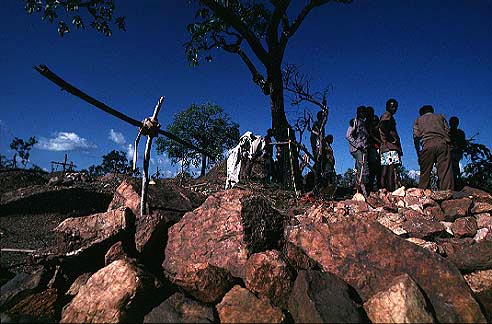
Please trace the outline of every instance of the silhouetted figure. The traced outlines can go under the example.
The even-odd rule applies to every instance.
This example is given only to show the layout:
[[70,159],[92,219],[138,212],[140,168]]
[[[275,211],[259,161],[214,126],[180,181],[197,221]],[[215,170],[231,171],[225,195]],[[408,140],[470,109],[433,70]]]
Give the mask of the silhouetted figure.
[[434,114],[434,108],[428,104],[419,109],[420,117],[415,120],[413,128],[414,145],[417,152],[420,169],[420,175],[419,188],[426,189],[430,187],[430,178],[433,165],[436,164],[439,182],[439,190],[454,189],[454,182],[451,158],[451,143],[449,135],[449,128],[445,117],[441,114]]
[[366,116],[365,120],[366,128],[368,132],[368,161],[369,173],[368,178],[367,191],[377,191],[380,187],[381,164],[380,162],[379,147],[380,149],[381,141],[379,131],[379,118],[374,113],[374,108],[369,105],[366,109]]
[[313,155],[314,159],[315,181],[315,187],[320,187],[322,180],[322,168],[321,164],[322,150],[322,141],[324,137],[324,129],[325,115],[322,110],[317,113],[316,117],[316,121],[312,125],[310,130],[311,132],[310,141]]
[[459,190],[461,186],[461,177],[460,162],[463,156],[463,152],[467,145],[464,130],[458,129],[459,121],[458,117],[454,116],[449,119],[450,132],[449,130],[451,145],[451,156],[455,190]]
[[273,131],[272,129],[268,129],[266,135],[264,139],[264,146],[262,152],[262,156],[264,160],[264,162],[265,182],[271,184],[273,181],[273,170],[274,166],[273,157],[273,145],[272,143]]
[[390,191],[395,191],[397,183],[396,167],[401,164],[401,157],[403,154],[399,136],[396,127],[396,123],[394,116],[398,108],[398,102],[392,98],[386,102],[386,111],[381,115],[379,126],[379,132],[381,141],[380,152],[381,172],[381,176],[380,180],[381,188],[385,188]]
[[366,186],[368,182],[368,160],[367,153],[368,133],[364,121],[366,106],[359,106],[357,109],[357,115],[355,119],[351,119],[346,133],[346,137],[349,143],[349,150],[355,161],[355,169],[357,172],[357,177],[356,182],[357,190],[360,190],[367,197]]
[[324,138],[322,143],[323,147],[322,152],[323,152],[322,163],[322,173],[323,183],[332,185],[335,184],[336,180],[335,164],[335,160],[332,146],[333,140],[333,135],[329,134]]

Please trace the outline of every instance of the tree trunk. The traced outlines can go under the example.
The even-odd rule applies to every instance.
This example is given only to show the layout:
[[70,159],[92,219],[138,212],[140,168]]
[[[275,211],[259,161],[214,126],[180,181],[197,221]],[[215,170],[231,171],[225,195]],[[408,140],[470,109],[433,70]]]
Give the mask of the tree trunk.
[[[276,65],[268,69],[268,76],[270,91],[270,98],[272,118],[272,129],[277,142],[287,142],[289,139],[289,134],[288,129],[290,126],[285,115],[283,85],[282,74],[280,65]],[[298,189],[300,182],[299,156],[297,148],[293,145],[290,154],[288,145],[278,145],[277,148],[280,152],[281,163],[279,163],[282,169],[280,174],[283,174],[282,183],[283,187],[291,187],[295,184],[291,181],[294,179]],[[295,142],[295,133],[291,128],[290,133],[290,140]],[[294,174],[293,177],[292,170]]]
[[207,166],[206,159],[207,159],[206,155],[202,154],[201,166],[201,170],[200,177],[205,176],[206,170],[206,164]]

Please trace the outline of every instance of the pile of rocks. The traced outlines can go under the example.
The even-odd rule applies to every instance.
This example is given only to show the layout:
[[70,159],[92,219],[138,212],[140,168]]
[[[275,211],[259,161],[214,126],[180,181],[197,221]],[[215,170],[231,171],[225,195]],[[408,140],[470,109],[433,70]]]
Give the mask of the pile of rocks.
[[151,195],[155,208],[150,208],[152,214],[142,217],[138,214],[140,198],[133,185],[124,182],[119,187],[107,212],[63,221],[55,230],[61,236],[58,249],[40,253],[40,270],[34,274],[18,276],[2,287],[1,305],[3,323],[20,315],[66,322],[293,322],[485,322],[492,305],[492,195],[469,187],[457,192],[434,192],[402,188],[392,193],[382,191],[372,194],[366,201],[354,200],[315,203],[305,212],[294,216],[274,208],[270,200],[258,193],[242,189],[233,189],[216,193],[201,201],[189,190],[177,188],[165,195]]

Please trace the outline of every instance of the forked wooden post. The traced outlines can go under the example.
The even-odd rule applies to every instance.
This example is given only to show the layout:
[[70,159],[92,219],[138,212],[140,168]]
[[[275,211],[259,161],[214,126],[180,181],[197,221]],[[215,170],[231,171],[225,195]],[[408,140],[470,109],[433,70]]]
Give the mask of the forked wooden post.
[[149,181],[149,174],[148,170],[150,157],[150,153],[152,144],[153,137],[158,136],[158,131],[160,126],[158,123],[158,114],[163,103],[164,97],[160,97],[160,98],[155,108],[152,116],[144,120],[142,128],[140,128],[136,141],[135,151],[133,165],[135,169],[137,153],[136,155],[138,142],[140,138],[141,134],[147,135],[147,140],[144,155],[142,178],[141,204],[140,208],[140,212],[142,216],[147,214],[148,210],[147,209],[148,185]]

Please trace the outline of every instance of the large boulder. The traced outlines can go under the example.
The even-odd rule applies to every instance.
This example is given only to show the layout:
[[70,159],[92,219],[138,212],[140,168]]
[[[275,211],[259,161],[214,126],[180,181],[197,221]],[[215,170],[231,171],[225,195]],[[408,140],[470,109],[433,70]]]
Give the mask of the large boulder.
[[214,316],[214,311],[212,307],[205,305],[186,297],[181,293],[175,293],[155,308],[144,317],[144,323],[212,323],[216,322]]
[[297,276],[289,301],[289,312],[296,323],[352,323],[363,322],[364,317],[359,307],[350,297],[351,293],[350,288],[343,280],[330,273],[325,273],[318,271],[307,271],[301,270]]
[[249,258],[245,266],[245,282],[246,288],[255,293],[266,296],[276,305],[286,309],[289,295],[294,281],[293,272],[282,258],[279,252],[275,250],[270,250],[263,252],[255,253]]
[[267,297],[262,296],[256,297],[253,293],[246,289],[236,285],[226,294],[222,300],[216,307],[221,323],[281,323],[285,320],[285,316],[280,308],[274,306]]
[[395,278],[388,289],[377,293],[368,300],[364,305],[364,307],[370,320],[374,323],[430,323],[434,322],[433,318],[427,309],[425,299],[415,282],[406,274],[404,274]]
[[[250,255],[259,252],[278,248],[282,235],[284,217],[264,198],[246,190],[232,189],[209,196],[204,204],[192,212],[186,213],[180,221],[169,229],[167,246],[165,252],[165,259],[162,265],[165,274],[172,282],[184,287],[192,287],[197,286],[192,282],[182,281],[194,277],[186,275],[197,264],[206,263],[229,272],[234,277],[244,278],[244,267]],[[213,278],[203,278],[205,279],[213,281]],[[217,282],[218,286],[224,284]]]
[[449,256],[448,259],[451,262],[463,273],[467,273],[472,272],[477,270],[481,270],[492,269],[492,241],[488,240],[483,240]]
[[318,263],[323,271],[330,272],[338,276],[355,288],[365,302],[377,292],[384,289],[387,283],[403,273],[409,274],[422,289],[434,309],[438,321],[445,322],[484,322],[484,317],[469,288],[464,281],[460,272],[443,258],[397,236],[376,222],[365,222],[358,220],[340,222],[332,224],[314,223],[308,220],[299,218],[299,225],[290,226],[286,228],[285,238],[289,242],[299,247],[305,254]]
[[53,230],[59,237],[63,250],[67,251],[67,256],[76,256],[84,254],[91,254],[91,259],[98,261],[104,264],[104,256],[109,248],[114,244],[119,241],[125,242],[125,244],[132,245],[128,242],[133,241],[135,217],[129,208],[123,207],[108,212],[100,213],[89,216],[73,218],[67,218]]
[[117,260],[93,274],[88,280],[85,285],[81,286],[79,291],[72,301],[63,309],[62,313],[61,322],[68,323],[85,323],[103,322],[107,323],[130,322],[141,321],[149,306],[149,302],[144,298],[151,298],[155,288],[154,278],[139,267],[134,263],[128,260]]
[[439,221],[431,219],[427,219],[420,215],[413,217],[408,217],[400,226],[407,232],[409,236],[423,239],[428,238],[442,234],[446,231],[445,228]]
[[135,181],[123,180],[116,190],[113,199],[107,210],[113,210],[123,206],[130,208],[136,217],[135,234],[135,248],[145,262],[155,268],[160,267],[164,257],[164,251],[167,240],[167,234],[169,227],[179,221],[184,214],[198,207],[206,200],[204,195],[163,180],[149,187],[148,198],[148,204],[149,214],[144,216],[140,215],[140,201],[141,203],[140,189],[141,185]]

